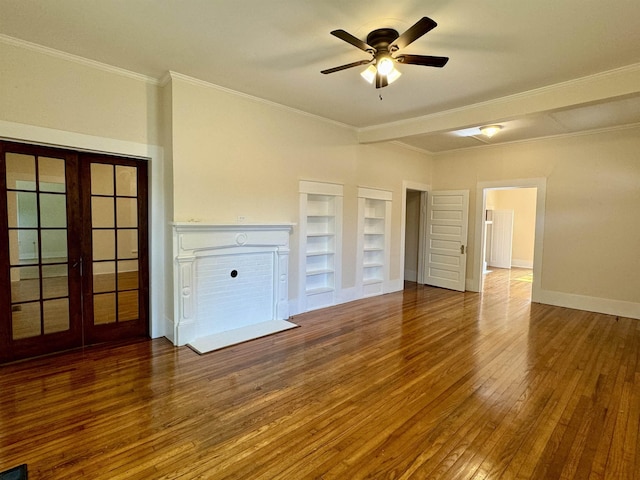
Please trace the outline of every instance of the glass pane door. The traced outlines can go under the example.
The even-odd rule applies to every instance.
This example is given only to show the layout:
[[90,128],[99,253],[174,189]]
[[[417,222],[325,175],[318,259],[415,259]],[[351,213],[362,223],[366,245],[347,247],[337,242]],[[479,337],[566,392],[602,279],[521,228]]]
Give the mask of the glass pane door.
[[68,150],[0,141],[0,293],[0,363],[100,342],[148,335],[148,291],[147,162],[104,155],[80,153]]
[[84,189],[84,203],[90,215],[85,215],[85,257],[88,261],[85,270],[85,299],[90,298],[85,310],[87,333],[90,341],[101,341],[147,334],[147,285],[146,178],[146,164],[125,159],[83,156],[83,182],[90,187]]
[[9,310],[4,322],[4,332],[9,342],[7,349],[15,352],[12,356],[36,355],[81,345],[81,328],[79,304],[79,270],[80,244],[77,240],[79,231],[74,225],[77,208],[77,193],[69,185],[77,175],[77,159],[72,155],[41,147],[32,147],[16,144],[5,144],[2,155],[4,188],[2,194],[6,199],[4,216],[6,245],[1,254],[5,266],[3,280],[7,281],[9,296],[3,303],[3,311]]

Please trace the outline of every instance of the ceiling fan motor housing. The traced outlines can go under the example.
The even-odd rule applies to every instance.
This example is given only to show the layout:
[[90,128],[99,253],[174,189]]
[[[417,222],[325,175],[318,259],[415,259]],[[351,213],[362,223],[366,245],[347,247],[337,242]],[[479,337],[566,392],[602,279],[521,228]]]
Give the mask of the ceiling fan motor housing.
[[377,53],[384,51],[389,52],[389,45],[399,37],[399,33],[395,29],[387,28],[382,28],[374,30],[368,34],[366,42],[369,45],[375,48]]

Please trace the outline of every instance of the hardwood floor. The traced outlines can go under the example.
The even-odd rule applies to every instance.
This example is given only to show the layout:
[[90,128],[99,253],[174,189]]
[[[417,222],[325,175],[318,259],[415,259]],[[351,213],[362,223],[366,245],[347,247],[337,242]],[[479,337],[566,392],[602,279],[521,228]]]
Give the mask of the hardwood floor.
[[531,283],[524,279],[528,271],[516,270],[489,273],[483,294],[456,292],[407,284],[407,290],[293,317],[299,328],[202,356],[185,347],[176,349],[165,339],[91,348],[0,367],[0,471],[27,462],[31,479],[350,479],[610,479],[640,478],[640,321],[529,303]]

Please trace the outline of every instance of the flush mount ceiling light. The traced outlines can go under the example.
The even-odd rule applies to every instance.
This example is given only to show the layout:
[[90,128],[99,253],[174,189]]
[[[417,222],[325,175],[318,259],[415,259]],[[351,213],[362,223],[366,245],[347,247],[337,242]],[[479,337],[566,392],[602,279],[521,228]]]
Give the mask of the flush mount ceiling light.
[[490,138],[503,128],[501,125],[490,125],[486,126],[480,127],[480,132],[487,137]]
[[375,82],[376,88],[382,88],[398,79],[401,74],[395,67],[395,62],[399,63],[438,67],[443,67],[450,58],[442,57],[404,54],[394,56],[395,53],[404,48],[437,26],[435,21],[427,17],[423,17],[400,36],[396,30],[389,28],[383,28],[375,30],[369,33],[365,42],[343,30],[333,30],[331,34],[373,56],[370,60],[363,60],[321,71],[324,75],[354,67],[365,65],[370,66],[360,74],[370,83]]

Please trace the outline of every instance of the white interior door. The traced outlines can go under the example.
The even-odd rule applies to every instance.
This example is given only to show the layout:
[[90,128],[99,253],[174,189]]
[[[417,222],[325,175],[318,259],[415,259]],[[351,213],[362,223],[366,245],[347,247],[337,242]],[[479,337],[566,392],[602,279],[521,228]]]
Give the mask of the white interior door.
[[468,224],[468,214],[469,194],[468,190],[455,190],[430,192],[427,201],[427,221],[425,267],[425,284],[461,291],[465,291],[466,255]]
[[514,210],[493,210],[493,219],[491,240],[490,249],[490,255],[487,263],[489,266],[499,268],[511,268],[513,228]]

